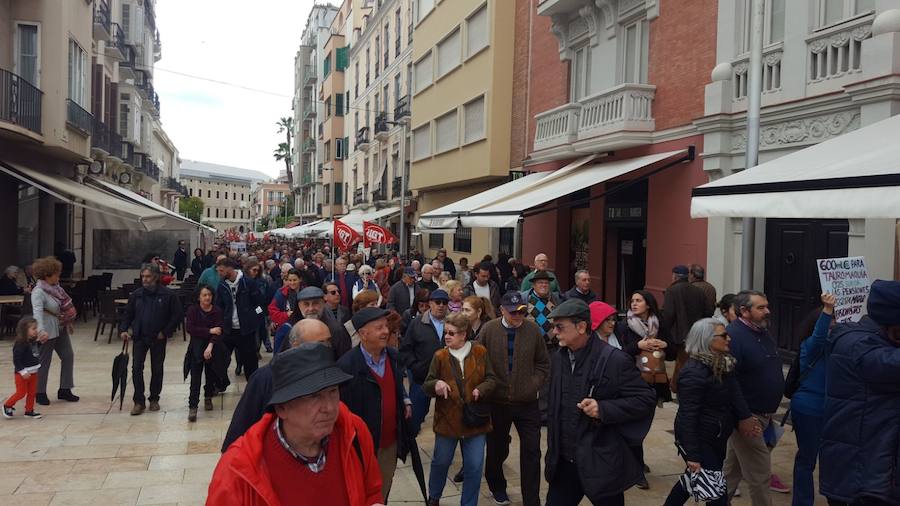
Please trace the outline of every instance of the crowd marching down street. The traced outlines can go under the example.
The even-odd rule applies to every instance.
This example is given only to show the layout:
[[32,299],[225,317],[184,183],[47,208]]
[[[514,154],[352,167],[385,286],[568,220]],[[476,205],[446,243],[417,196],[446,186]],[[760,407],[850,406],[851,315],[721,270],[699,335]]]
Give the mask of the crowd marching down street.
[[[769,324],[771,307],[765,293],[750,290],[718,297],[700,265],[675,265],[662,305],[650,291],[635,290],[627,307],[612,307],[591,291],[591,274],[581,269],[572,280],[557,279],[545,254],[537,254],[531,267],[514,258],[450,259],[443,249],[431,260],[413,251],[405,260],[391,250],[341,253],[318,241],[287,241],[266,237],[246,242],[246,251],[230,250],[225,243],[189,256],[182,243],[169,262],[150,252],[118,324],[119,337],[132,347],[133,416],[160,409],[167,341],[182,324],[190,337],[184,375],[190,375],[189,422],[196,422],[202,389],[205,410],[213,410],[213,398],[229,389],[231,361],[248,382],[236,407],[208,490],[208,505],[387,505],[398,461],[411,461],[427,505],[438,505],[448,478],[462,484],[461,505],[477,505],[483,477],[496,504],[511,504],[503,465],[509,460],[512,426],[518,434],[522,502],[526,505],[578,505],[585,497],[594,505],[624,505],[628,488],[649,488],[643,446],[657,407],[677,400],[672,458],[684,460],[684,475],[674,478],[665,505],[681,505],[690,500],[723,506],[742,491],[757,506],[772,505],[772,492],[792,493],[793,505],[813,505],[819,493],[832,505],[900,505],[900,281],[873,281],[864,318],[857,323],[835,323],[835,295],[822,292],[820,307],[803,320],[801,351],[787,372]],[[48,256],[21,270],[9,266],[0,282],[0,293],[29,295],[34,317],[20,319],[14,350],[16,392],[4,402],[2,415],[13,418],[18,400],[25,398],[25,416],[38,419],[34,404],[48,405],[47,377],[54,350],[63,364],[57,399],[77,403],[72,387],[73,354],[70,337],[77,310],[59,280],[67,260]],[[772,472],[771,455],[788,421],[793,426],[798,444],[791,488]],[[417,437],[431,410],[435,435],[430,473],[424,474]],[[144,365],[150,355],[150,392],[145,392]],[[463,457],[461,469],[450,469],[458,446]],[[790,399],[789,413],[778,413],[784,396]],[[548,483],[546,497],[540,497],[541,479]],[[542,427],[546,427],[546,451],[542,453]]]

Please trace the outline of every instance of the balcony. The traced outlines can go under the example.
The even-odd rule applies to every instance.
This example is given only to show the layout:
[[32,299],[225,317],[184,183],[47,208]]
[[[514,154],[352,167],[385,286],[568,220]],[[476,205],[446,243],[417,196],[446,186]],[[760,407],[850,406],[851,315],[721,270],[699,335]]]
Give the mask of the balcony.
[[132,142],[123,139],[120,144],[120,148],[117,155],[117,158],[121,159],[123,163],[132,167],[136,169],[135,160],[135,146]]
[[[763,55],[763,70],[762,91],[763,95],[775,93],[781,90],[781,65],[783,54],[783,44],[780,43],[764,48]],[[747,98],[749,86],[749,63],[750,55],[748,52],[732,62],[734,85],[734,101],[742,100]]]
[[6,122],[21,127],[38,135],[42,135],[42,100],[43,92],[19,76],[4,69],[0,69],[0,122]]
[[66,119],[67,125],[79,131],[85,136],[91,136],[94,119],[91,113],[87,111],[75,102],[70,99],[67,99],[67,115]]
[[122,140],[120,135],[113,128],[94,117],[91,139],[92,155],[94,158],[103,157],[112,157],[119,158]]
[[314,152],[316,148],[316,144],[315,140],[307,138],[303,143],[302,146],[302,151],[305,152]]
[[186,187],[179,182],[176,178],[170,177],[165,177],[161,182],[162,190],[166,192],[179,194],[186,197],[188,196],[188,191]]
[[316,111],[315,104],[310,101],[305,103],[303,110],[304,120],[312,119],[312,118],[316,117]]
[[[402,177],[395,177],[392,181],[392,199],[399,199],[401,195],[402,183]],[[408,187],[406,191],[406,196],[409,197],[412,193]]]
[[398,98],[396,106],[394,110],[394,120],[399,123],[406,124],[410,121],[411,117],[409,95]]
[[306,66],[305,64],[303,69],[304,75],[304,79],[303,83],[304,87],[313,87],[317,78],[315,66],[307,64]]
[[387,119],[387,112],[382,112],[377,115],[375,119],[375,123],[374,127],[375,133],[375,140],[379,142],[384,142],[388,140],[389,134],[390,126]]
[[372,194],[372,202],[382,202],[388,200],[387,189],[383,187],[379,187],[379,188],[375,190]]
[[99,0],[94,4],[93,21],[93,38],[96,40],[108,41],[111,34],[111,13],[110,6],[107,0]]
[[353,201],[353,205],[359,205],[365,202],[364,193],[364,192],[363,188],[357,188],[354,192]]
[[870,14],[818,31],[806,39],[807,47],[807,96],[841,90],[844,85],[858,81],[863,77],[862,58],[862,48],[864,40],[871,38],[874,14]]
[[655,86],[650,85],[626,83],[587,97],[576,103],[570,103],[536,115],[536,129],[534,147],[535,152],[555,148],[573,150],[573,144],[582,144],[586,147],[610,149],[621,148],[643,143],[647,141],[646,136],[654,130],[655,124],[652,113],[652,105],[655,95]]
[[160,171],[158,167],[151,159],[149,155],[141,152],[135,152],[133,158],[133,167],[138,171],[155,181],[159,181]]
[[356,137],[356,144],[357,148],[363,151],[368,152],[370,147],[369,132],[369,127],[363,127],[358,130]]
[[[129,79],[133,80],[136,79],[136,58],[133,46],[124,44],[124,35],[123,37],[122,58],[119,64],[119,72],[120,82]],[[109,46],[107,46],[107,54],[109,54]]]
[[130,55],[131,53],[132,69],[134,65],[134,59],[133,50],[126,43],[124,33],[121,28],[117,23],[111,23],[110,35],[105,46],[105,54],[112,59],[119,61],[121,67],[121,64],[126,58],[129,53],[129,49],[131,49]]

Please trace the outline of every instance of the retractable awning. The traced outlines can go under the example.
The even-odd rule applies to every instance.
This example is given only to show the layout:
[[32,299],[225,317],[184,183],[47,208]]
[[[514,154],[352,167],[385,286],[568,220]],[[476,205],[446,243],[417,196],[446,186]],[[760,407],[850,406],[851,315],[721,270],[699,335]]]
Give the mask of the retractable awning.
[[900,116],[895,116],[873,124],[698,187],[694,189],[691,210],[692,217],[829,218],[852,219],[877,218],[900,219]]
[[137,205],[143,206],[153,211],[165,214],[171,219],[168,229],[190,229],[209,228],[202,225],[156,203],[136,193],[116,185],[92,177],[88,179],[89,183],[102,190],[123,198]]
[[0,162],[0,171],[55,197],[70,204],[104,214],[136,222],[149,231],[165,228],[170,221],[170,217],[164,213],[128,201],[122,198],[118,198],[96,188],[76,182],[56,174],[44,173],[17,164],[6,162]]
[[542,206],[556,199],[614,178],[681,156],[689,155],[687,149],[585,166],[594,159],[594,155],[583,158],[553,172],[531,174],[527,176],[425,214],[419,220],[419,231],[454,230],[457,225],[469,228],[483,227],[491,228],[514,227],[527,210]]
[[400,212],[400,207],[390,207],[388,208],[366,212],[352,212],[340,218],[341,221],[346,224],[361,232],[364,221],[372,222],[376,220],[392,216]]

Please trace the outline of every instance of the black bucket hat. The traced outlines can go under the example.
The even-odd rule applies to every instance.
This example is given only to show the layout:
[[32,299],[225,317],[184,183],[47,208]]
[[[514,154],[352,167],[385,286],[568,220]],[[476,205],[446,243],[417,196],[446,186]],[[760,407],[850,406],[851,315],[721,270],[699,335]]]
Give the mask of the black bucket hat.
[[336,365],[332,349],[320,343],[304,343],[299,346],[278,354],[276,359],[272,362],[273,380],[273,393],[267,408],[290,401],[297,398],[313,394],[330,387],[341,384],[352,379],[352,375],[347,374]]

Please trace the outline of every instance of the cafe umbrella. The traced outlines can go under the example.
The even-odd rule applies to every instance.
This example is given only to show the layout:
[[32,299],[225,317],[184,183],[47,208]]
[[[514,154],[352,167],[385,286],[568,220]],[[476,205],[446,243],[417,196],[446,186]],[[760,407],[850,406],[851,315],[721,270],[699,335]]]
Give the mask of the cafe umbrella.
[[119,409],[121,412],[123,405],[125,392],[127,384],[127,373],[129,360],[128,347],[129,340],[124,340],[121,353],[114,358],[112,369],[112,390],[110,403],[114,401],[117,390],[119,393]]

